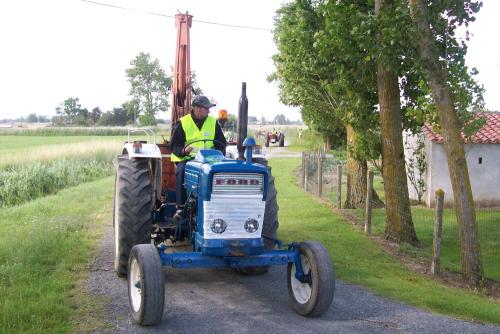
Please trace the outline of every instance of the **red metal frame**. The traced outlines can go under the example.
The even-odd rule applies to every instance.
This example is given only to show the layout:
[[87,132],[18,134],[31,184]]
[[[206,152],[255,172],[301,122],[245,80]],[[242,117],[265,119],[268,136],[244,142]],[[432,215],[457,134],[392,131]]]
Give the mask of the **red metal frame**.
[[172,128],[177,124],[180,118],[190,112],[191,102],[191,93],[192,89],[191,84],[190,55],[190,35],[189,30],[192,24],[192,16],[187,13],[185,14],[176,14],[177,40],[176,57],[174,69],[172,91],[173,95],[172,112],[171,122]]
[[[171,137],[175,126],[179,121],[180,118],[190,112],[191,104],[191,94],[192,90],[191,81],[190,58],[190,35],[189,30],[192,24],[192,16],[187,13],[183,14],[176,14],[175,26],[177,27],[176,56],[173,76],[172,91],[173,100],[172,101],[171,126]],[[161,185],[163,191],[167,189],[175,189],[175,167],[169,157],[162,157],[162,180]],[[170,146],[167,140],[162,144],[158,145],[163,156],[171,153]]]

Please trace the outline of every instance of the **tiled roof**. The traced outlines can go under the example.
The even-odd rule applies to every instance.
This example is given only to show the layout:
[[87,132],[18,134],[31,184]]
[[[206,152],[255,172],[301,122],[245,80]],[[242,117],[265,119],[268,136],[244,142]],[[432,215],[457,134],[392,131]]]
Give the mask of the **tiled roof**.
[[[462,137],[466,143],[485,144],[500,144],[500,112],[481,112],[476,114],[476,116],[485,118],[486,122],[484,126],[472,136],[471,140],[466,140],[462,131]],[[443,143],[443,136],[434,132],[433,131],[430,125],[427,124],[422,127],[423,132],[429,140],[434,141],[438,143]]]

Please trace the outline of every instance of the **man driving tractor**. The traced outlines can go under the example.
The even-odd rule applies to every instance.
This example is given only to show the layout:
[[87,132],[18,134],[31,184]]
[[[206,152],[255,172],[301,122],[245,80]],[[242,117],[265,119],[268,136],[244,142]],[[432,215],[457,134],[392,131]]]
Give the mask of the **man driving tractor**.
[[[171,161],[176,163],[176,202],[177,210],[174,217],[178,218],[182,217],[183,206],[186,201],[186,192],[183,186],[183,182],[186,163],[196,155],[192,148],[198,149],[203,148],[214,148],[221,151],[225,156],[225,151],[227,143],[222,130],[215,117],[209,116],[210,108],[217,106],[210,102],[206,96],[200,95],[194,98],[192,102],[192,108],[190,113],[181,118],[179,122],[174,129],[171,142],[171,148],[172,152]],[[209,141],[201,141],[191,144],[193,141],[205,139]]]

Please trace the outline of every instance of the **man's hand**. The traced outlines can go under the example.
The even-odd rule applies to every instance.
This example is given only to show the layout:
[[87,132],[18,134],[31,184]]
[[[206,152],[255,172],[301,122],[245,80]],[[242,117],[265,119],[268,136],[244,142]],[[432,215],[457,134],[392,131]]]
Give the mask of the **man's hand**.
[[184,148],[184,155],[189,155],[193,149],[193,147],[192,146],[188,146]]

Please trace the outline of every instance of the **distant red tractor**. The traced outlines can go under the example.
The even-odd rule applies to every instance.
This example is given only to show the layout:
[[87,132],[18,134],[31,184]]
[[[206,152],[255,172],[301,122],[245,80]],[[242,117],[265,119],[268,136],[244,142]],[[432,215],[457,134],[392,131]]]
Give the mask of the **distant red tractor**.
[[274,131],[268,132],[265,136],[265,147],[269,147],[270,144],[274,144],[278,143],[279,147],[284,147],[285,140],[285,136],[282,132],[278,130],[279,131],[272,130]]

